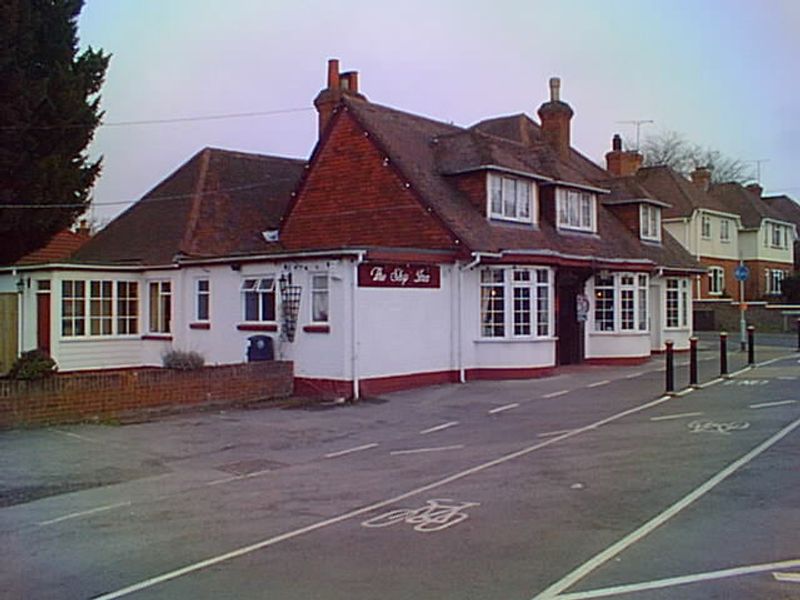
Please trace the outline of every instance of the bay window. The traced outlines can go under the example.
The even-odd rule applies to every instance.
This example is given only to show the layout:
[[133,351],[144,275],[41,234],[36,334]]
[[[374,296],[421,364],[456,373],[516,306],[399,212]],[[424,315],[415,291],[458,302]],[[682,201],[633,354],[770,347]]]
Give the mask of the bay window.
[[61,286],[61,332],[63,337],[76,337],[126,335],[136,334],[138,330],[138,283],[133,281],[92,280],[63,280]]
[[594,307],[594,331],[599,332],[644,332],[648,330],[648,313],[647,294],[649,277],[645,274],[619,273],[595,276],[594,283],[595,302]]
[[[521,337],[549,337],[551,333],[551,271],[545,268],[484,268],[480,275],[480,298],[481,336],[488,338]],[[511,299],[509,308],[506,298]]]

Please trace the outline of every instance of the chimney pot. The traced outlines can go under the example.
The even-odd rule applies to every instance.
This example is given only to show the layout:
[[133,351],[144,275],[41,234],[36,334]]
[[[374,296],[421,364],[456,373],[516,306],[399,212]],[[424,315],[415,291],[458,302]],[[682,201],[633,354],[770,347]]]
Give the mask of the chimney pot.
[[698,167],[690,174],[691,182],[704,191],[708,191],[711,181],[711,170],[707,167]]
[[340,85],[339,64],[339,59],[328,59],[328,68],[327,87],[330,89],[339,89]]
[[755,195],[760,198],[762,197],[763,190],[762,186],[758,183],[751,183],[746,186],[746,189]]
[[612,150],[616,152],[621,151],[622,151],[622,140],[620,135],[615,133],[612,139]]
[[612,150],[606,154],[606,158],[607,170],[613,175],[619,177],[626,177],[634,175],[641,166],[643,162],[643,155],[637,151],[623,151],[622,146],[622,140],[620,134],[615,134],[612,139]]
[[546,102],[539,107],[538,112],[544,137],[562,160],[568,160],[570,153],[570,123],[573,113],[571,107],[566,103],[560,100],[560,86],[561,82],[558,77],[554,77],[549,80],[550,92],[550,101]]
[[560,78],[556,77],[552,77],[549,81],[550,93],[550,102],[560,102],[560,87],[561,83]]

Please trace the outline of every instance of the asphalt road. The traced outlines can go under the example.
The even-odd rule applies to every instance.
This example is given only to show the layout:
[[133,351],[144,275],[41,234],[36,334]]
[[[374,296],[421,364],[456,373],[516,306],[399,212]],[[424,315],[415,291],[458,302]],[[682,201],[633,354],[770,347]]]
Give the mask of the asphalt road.
[[[636,599],[800,598],[800,487],[797,464],[800,453],[800,356],[786,347],[758,348],[759,367],[739,372],[746,357],[735,351],[730,357],[732,377],[720,381],[713,339],[700,347],[700,379],[705,387],[664,396],[663,358],[638,367],[577,367],[546,379],[444,386],[392,394],[355,405],[197,413],[124,427],[78,426],[0,433],[0,548],[0,588],[8,598],[64,598],[491,599],[533,600],[620,597]],[[689,377],[685,366],[679,367],[675,380],[680,391]]]

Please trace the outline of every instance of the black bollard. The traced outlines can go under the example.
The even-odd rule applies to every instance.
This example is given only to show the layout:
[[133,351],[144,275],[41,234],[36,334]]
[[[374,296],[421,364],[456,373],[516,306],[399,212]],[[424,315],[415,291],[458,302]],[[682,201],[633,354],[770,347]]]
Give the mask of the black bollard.
[[673,348],[674,342],[670,340],[665,341],[666,355],[666,393],[672,393],[674,390],[674,365]]
[[751,325],[747,327],[747,335],[748,357],[748,365],[752,366],[755,364],[754,341],[754,335],[755,327]]
[[724,332],[720,332],[720,376],[728,376],[727,346],[727,339],[728,333],[723,331]]
[[694,336],[690,338],[690,358],[689,381],[689,386],[697,386],[698,381],[697,350],[698,338]]

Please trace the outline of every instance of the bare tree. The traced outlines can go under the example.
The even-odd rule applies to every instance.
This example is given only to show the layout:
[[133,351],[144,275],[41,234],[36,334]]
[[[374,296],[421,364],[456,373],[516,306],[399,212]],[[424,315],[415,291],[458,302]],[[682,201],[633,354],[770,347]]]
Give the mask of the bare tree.
[[687,140],[682,134],[674,131],[668,131],[663,133],[647,136],[643,142],[640,150],[644,157],[644,166],[651,166],[667,165],[687,177],[696,167],[707,167],[711,169],[712,181],[716,183],[729,182],[745,183],[754,180],[752,167],[740,159],[734,159],[723,155],[720,151],[709,148],[704,148]]

